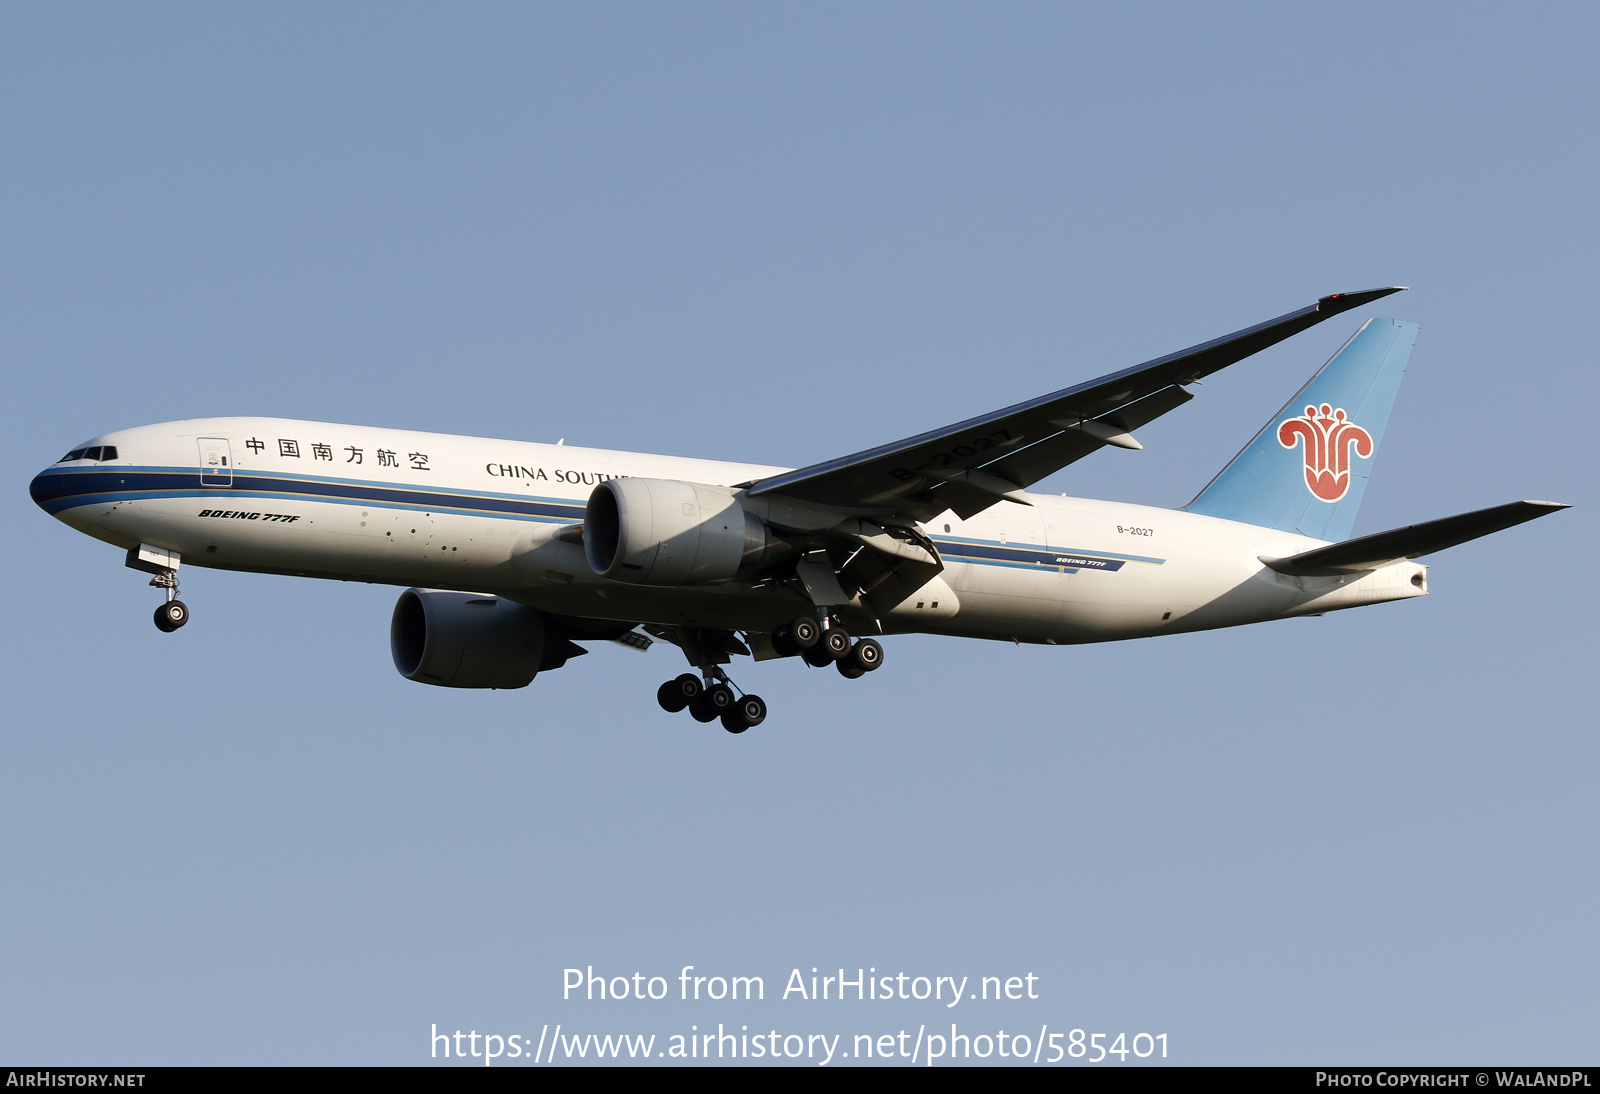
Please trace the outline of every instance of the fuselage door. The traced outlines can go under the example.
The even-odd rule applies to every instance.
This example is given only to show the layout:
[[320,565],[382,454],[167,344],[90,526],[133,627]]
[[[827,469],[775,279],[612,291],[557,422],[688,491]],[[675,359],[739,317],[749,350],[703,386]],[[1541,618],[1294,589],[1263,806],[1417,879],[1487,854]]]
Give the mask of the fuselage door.
[[206,486],[231,487],[233,474],[230,449],[228,439],[203,437],[198,439],[201,474],[201,483]]

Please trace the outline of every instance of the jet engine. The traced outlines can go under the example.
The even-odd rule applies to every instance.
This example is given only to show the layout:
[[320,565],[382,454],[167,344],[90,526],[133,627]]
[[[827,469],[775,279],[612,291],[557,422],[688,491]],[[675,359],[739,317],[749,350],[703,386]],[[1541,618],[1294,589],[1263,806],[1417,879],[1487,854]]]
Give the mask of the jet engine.
[[607,481],[594,488],[587,506],[583,534],[586,557],[595,574],[630,583],[661,586],[719,584],[755,571],[791,550],[759,519],[744,510],[734,493],[726,488],[679,481],[625,478]]
[[565,639],[549,633],[544,616],[530,608],[492,595],[418,589],[410,589],[401,594],[391,620],[391,652],[397,670],[409,680],[440,686],[463,688],[513,689],[528,686],[538,671],[560,667],[569,656],[585,651]]

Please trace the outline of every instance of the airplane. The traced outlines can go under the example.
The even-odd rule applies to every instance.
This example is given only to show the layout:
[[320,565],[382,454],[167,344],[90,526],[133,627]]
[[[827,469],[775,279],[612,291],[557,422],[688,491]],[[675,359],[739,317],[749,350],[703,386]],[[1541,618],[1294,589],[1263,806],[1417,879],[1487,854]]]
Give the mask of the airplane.
[[201,418],[109,432],[78,445],[31,480],[34,501],[65,524],[126,551],[125,562],[165,593],[154,623],[170,634],[190,621],[177,584],[180,565],[404,586],[390,620],[391,655],[403,678],[440,687],[517,689],[587,651],[579,642],[612,641],[642,651],[659,641],[678,646],[692,670],[659,685],[658,705],[740,734],[766,720],[766,702],[737,688],[725,668],[735,656],[794,659],[857,679],[883,666],[882,636],[913,633],[1056,645],[1143,638],[1281,619],[1427,595],[1427,567],[1412,560],[1568,507],[1551,501],[1521,501],[1349,539],[1419,327],[1371,317],[1189,504],[1178,510],[1028,492],[1028,486],[1102,448],[1141,449],[1134,431],[1188,402],[1201,379],[1310,327],[1405,289],[1399,286],[1336,295],[1217,339],[947,427],[799,469],[262,417]]

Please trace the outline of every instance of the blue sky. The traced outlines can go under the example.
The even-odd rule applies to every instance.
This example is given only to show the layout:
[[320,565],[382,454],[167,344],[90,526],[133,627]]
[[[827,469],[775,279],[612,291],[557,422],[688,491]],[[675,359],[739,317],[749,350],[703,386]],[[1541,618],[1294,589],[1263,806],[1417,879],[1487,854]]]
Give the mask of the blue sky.
[[[11,623],[0,639],[8,714],[0,742],[0,1058],[51,1063],[424,1063],[430,1026],[537,1035],[540,1027],[668,1034],[719,1022],[852,1036],[951,1020],[919,1002],[832,1010],[769,998],[794,967],[1040,977],[1040,997],[962,1015],[972,1026],[1168,1033],[1173,1060],[1190,1063],[1538,1063],[1592,1059],[1599,1016],[1592,675],[1596,94],[1586,5],[1277,5],[10,5],[0,20],[0,363],[6,378],[3,512],[20,553]],[[186,571],[193,624],[169,637],[149,625],[155,596],[111,549],[51,521],[26,498],[27,479],[76,441],[113,428],[191,416],[265,414],[801,466],[868,447],[1153,357],[1349,289],[1413,285],[1370,310],[1423,328],[1356,534],[1522,498],[1555,498],[1575,509],[1435,557],[1428,599],[1224,632],[1062,650],[903,637],[863,682],[770,662],[737,677],[775,710],[767,726],[736,739],[654,708],[673,656],[602,648],[519,692],[461,693],[404,682],[389,664],[386,627],[397,589]],[[1102,451],[1041,488],[1162,505],[1184,504],[1356,327],[1332,321],[1206,381],[1194,402],[1143,431],[1144,452]],[[682,966],[767,978],[769,1002],[741,1005],[562,1002],[564,967],[674,976]]]

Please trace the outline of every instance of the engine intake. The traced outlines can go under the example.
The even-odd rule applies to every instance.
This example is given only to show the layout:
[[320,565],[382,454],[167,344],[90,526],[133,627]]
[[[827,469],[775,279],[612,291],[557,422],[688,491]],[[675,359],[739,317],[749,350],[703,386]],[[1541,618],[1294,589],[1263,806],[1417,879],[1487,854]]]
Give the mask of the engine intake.
[[[544,617],[534,609],[491,595],[414,589],[402,592],[391,619],[391,651],[396,669],[407,679],[439,686],[463,688],[513,689],[527,686],[540,669],[559,666],[546,664],[549,645]],[[571,645],[563,640],[556,645]]]
[[626,478],[602,482],[591,494],[586,511],[583,536],[587,561],[596,575],[631,583],[662,586],[716,584],[756,571],[790,550],[762,521],[747,512],[728,488],[669,480]]

